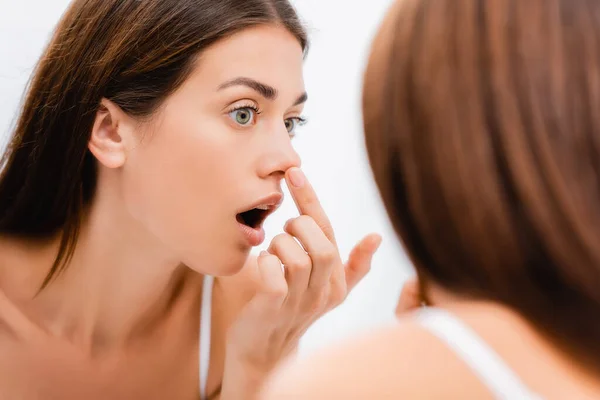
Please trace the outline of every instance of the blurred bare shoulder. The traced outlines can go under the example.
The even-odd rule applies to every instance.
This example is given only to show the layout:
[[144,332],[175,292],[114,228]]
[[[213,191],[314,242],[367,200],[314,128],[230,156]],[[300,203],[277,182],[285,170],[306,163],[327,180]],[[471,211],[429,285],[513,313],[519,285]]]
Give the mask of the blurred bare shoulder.
[[405,318],[398,324],[382,328],[335,345],[298,361],[289,363],[281,368],[265,387],[262,400],[272,400],[286,398],[308,398],[316,400],[338,398],[371,398],[375,399],[408,398],[470,398],[487,399],[490,395],[482,385],[461,361],[437,339],[423,329],[411,318]]

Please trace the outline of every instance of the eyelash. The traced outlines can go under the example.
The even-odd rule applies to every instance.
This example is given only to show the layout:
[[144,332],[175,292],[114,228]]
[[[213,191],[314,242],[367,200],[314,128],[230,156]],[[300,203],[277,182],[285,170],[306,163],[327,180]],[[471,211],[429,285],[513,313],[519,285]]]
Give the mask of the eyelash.
[[307,118],[303,117],[293,117],[288,119],[295,119],[298,123],[299,126],[303,126],[308,122]]
[[[296,127],[300,127],[305,125],[307,123],[307,119],[303,117],[292,117],[287,119],[288,120],[295,120],[296,122]],[[296,136],[296,134],[294,130],[293,130],[289,132],[288,132],[290,136],[292,138]]]
[[228,111],[228,113],[232,113],[236,111],[247,109],[251,109],[252,110],[258,115],[259,115],[263,112],[259,108],[252,104],[248,104],[246,105],[240,105],[236,106]]

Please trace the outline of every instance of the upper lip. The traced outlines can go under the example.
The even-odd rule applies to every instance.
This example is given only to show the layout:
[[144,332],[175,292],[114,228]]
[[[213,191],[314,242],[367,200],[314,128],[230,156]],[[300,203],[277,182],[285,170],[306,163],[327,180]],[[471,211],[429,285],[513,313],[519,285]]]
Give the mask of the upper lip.
[[252,205],[244,210],[239,213],[241,213],[252,210],[261,206],[265,206],[268,207],[268,212],[269,214],[273,212],[282,204],[283,198],[283,193],[279,192],[276,192],[264,197],[257,201]]

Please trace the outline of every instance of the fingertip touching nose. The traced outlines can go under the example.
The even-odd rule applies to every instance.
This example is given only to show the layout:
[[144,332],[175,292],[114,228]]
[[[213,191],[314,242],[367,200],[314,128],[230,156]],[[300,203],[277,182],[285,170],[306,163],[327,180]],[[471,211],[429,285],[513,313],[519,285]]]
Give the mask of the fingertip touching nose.
[[289,141],[287,143],[279,145],[266,155],[263,159],[262,165],[260,169],[260,175],[264,178],[274,175],[283,178],[287,170],[293,167],[301,167],[301,159],[300,157]]

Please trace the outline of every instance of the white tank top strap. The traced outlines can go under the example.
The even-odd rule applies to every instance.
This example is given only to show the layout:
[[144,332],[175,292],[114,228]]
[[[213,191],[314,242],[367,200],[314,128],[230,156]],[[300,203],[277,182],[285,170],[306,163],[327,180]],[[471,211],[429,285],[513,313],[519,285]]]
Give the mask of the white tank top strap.
[[462,359],[487,387],[497,400],[542,400],[542,397],[530,391],[521,380],[490,346],[485,343],[473,330],[453,315],[443,310],[430,307],[426,307],[418,312],[417,319],[422,326],[442,341]]
[[200,387],[200,399],[205,400],[207,396],[206,390],[210,361],[211,337],[212,296],[214,277],[205,275],[203,279],[203,284],[201,304],[200,326],[199,333],[199,371],[200,377],[199,381]]

